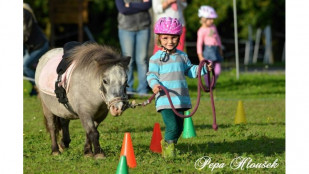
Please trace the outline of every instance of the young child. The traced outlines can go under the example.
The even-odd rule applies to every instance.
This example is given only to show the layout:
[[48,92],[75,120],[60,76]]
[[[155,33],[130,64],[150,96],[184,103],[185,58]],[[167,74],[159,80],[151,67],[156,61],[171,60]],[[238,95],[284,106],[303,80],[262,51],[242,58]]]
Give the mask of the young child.
[[[147,81],[152,90],[156,95],[156,110],[161,113],[165,126],[165,133],[164,140],[161,141],[162,151],[162,156],[165,158],[174,158],[176,154],[175,151],[175,145],[183,130],[183,123],[184,119],[174,114],[168,101],[167,95],[159,89],[160,85],[164,86],[168,91],[174,106],[177,109],[178,113],[184,114],[184,112],[192,107],[189,95],[188,85],[186,81],[185,76],[193,78],[197,78],[198,66],[191,64],[187,54],[177,49],[176,48],[179,43],[180,36],[182,32],[182,23],[176,18],[162,17],[156,22],[154,30],[158,46],[162,48],[156,52],[149,60],[149,71],[147,74]],[[207,74],[205,67],[203,67],[201,75]],[[207,70],[211,70],[211,64],[207,66]]]
[[[179,43],[177,47],[177,49],[183,51],[185,46],[186,26],[186,24],[184,16],[184,11],[187,6],[188,5],[187,0],[152,0],[153,18],[154,21],[156,21],[161,17],[169,17],[176,18],[181,22],[183,26],[182,30],[182,34],[181,34]],[[160,48],[160,46],[159,48],[155,42],[154,45],[153,54],[155,54]]]
[[[215,25],[214,24],[214,19],[218,17],[217,16],[216,12],[212,7],[208,6],[204,5],[206,6],[201,6],[198,12],[198,15],[200,18],[201,27],[199,29],[197,33],[197,52],[199,60],[200,62],[204,59],[206,59],[212,61],[215,73],[215,84],[221,71],[221,66],[220,62],[224,61],[223,60],[223,55],[221,47],[221,40]],[[209,86],[208,82],[208,78],[207,75],[203,75],[207,86]],[[204,51],[202,51],[203,49],[203,44],[204,46]]]

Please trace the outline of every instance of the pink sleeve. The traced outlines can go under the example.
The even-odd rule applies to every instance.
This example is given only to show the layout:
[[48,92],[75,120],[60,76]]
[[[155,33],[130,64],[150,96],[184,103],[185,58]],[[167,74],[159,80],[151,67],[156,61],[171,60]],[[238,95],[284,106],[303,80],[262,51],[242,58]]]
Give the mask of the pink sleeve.
[[203,34],[203,32],[200,28],[197,33],[197,46],[196,44],[197,50],[197,54],[201,54],[202,53],[203,39],[204,39]]

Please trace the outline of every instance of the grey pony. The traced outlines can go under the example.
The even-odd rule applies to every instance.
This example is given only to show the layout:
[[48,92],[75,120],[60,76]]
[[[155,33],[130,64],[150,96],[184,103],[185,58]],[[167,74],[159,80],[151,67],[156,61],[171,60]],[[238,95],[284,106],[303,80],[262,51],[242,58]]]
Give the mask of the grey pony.
[[[86,133],[86,141],[84,147],[84,156],[93,156],[97,159],[104,158],[104,153],[99,144],[99,133],[97,129],[99,125],[107,116],[109,110],[112,116],[120,116],[126,108],[128,102],[126,93],[127,81],[127,74],[126,76],[127,67],[130,61],[130,57],[123,57],[111,47],[101,45],[94,43],[89,43],[73,48],[68,60],[75,62],[75,67],[72,73],[67,96],[69,103],[74,111],[77,115],[73,114],[65,108],[63,104],[59,103],[57,97],[40,92],[39,79],[40,75],[43,70],[46,63],[58,55],[63,53],[63,48],[54,48],[43,55],[40,59],[36,69],[35,80],[38,89],[44,115],[46,127],[50,134],[52,145],[52,155],[59,155],[61,150],[69,147],[70,140],[69,127],[70,120],[79,118]],[[62,138],[58,147],[57,136],[61,130]]]

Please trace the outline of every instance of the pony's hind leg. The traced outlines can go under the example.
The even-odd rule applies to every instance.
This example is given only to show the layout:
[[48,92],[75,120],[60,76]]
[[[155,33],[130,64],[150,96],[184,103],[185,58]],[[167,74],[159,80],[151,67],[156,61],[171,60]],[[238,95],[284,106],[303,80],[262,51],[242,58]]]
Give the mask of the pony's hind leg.
[[60,153],[59,148],[57,142],[57,138],[59,131],[60,128],[59,117],[58,117],[51,113],[51,111],[47,108],[43,102],[42,101],[42,106],[45,119],[45,124],[48,131],[49,131],[52,144],[51,149],[52,147],[52,155],[59,155]]
[[69,130],[69,126],[70,120],[62,118],[60,118],[61,127],[62,131],[62,138],[60,144],[60,146],[62,149],[69,148],[69,145],[71,141],[70,136]]

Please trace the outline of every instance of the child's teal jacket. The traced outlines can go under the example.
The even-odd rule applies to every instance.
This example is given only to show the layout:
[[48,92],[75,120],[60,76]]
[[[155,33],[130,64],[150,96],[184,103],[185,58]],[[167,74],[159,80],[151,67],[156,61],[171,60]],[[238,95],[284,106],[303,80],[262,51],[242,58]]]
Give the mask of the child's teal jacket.
[[[188,85],[185,76],[192,78],[197,78],[198,65],[193,65],[186,54],[178,49],[174,54],[166,55],[166,52],[159,50],[150,58],[149,63],[149,70],[147,74],[147,81],[150,87],[152,88],[157,84],[164,86],[168,91],[174,106],[177,109],[189,109],[192,107],[189,94]],[[168,99],[166,95],[162,89],[156,96],[156,101],[155,103],[157,112],[163,109],[171,109]],[[207,72],[204,66],[201,72],[201,76],[207,73]]]

